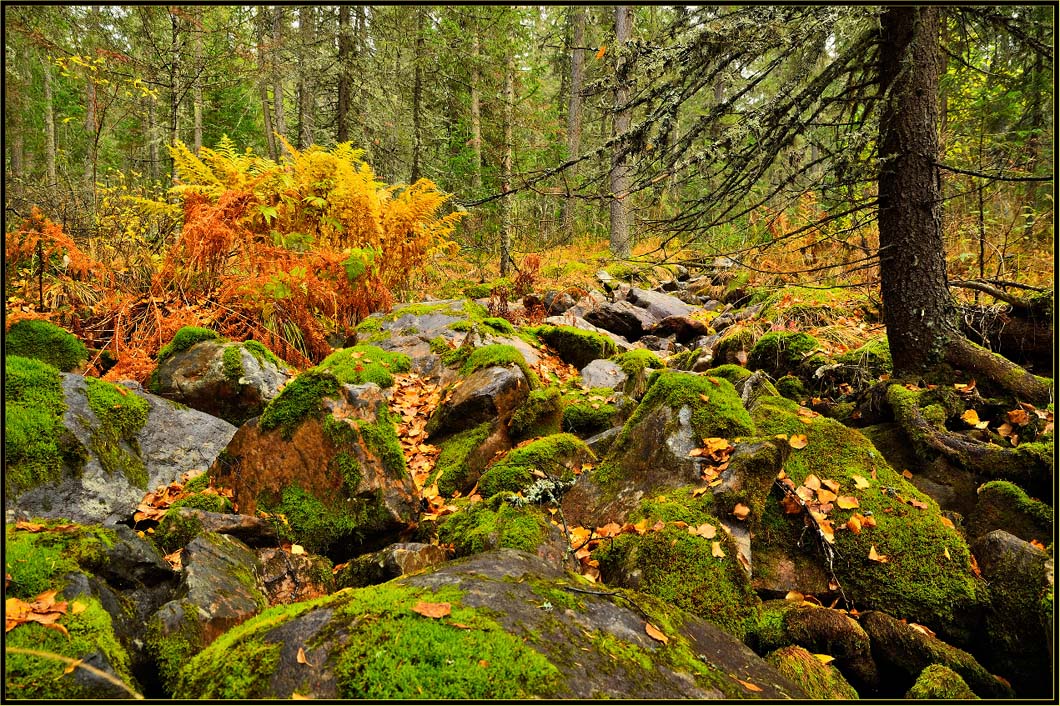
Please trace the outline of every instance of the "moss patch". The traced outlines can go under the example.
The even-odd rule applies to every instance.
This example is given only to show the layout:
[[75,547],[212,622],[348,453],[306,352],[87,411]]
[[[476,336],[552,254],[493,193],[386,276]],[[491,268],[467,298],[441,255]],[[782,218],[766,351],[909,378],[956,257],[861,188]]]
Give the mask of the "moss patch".
[[479,481],[479,491],[482,496],[487,498],[501,492],[509,492],[514,493],[523,490],[533,482],[532,471],[538,470],[560,480],[570,480],[574,474],[566,465],[574,457],[594,458],[593,454],[581,440],[571,434],[563,433],[542,438],[510,451],[501,459],[486,469]]
[[606,336],[593,332],[567,326],[544,326],[537,330],[538,337],[556,351],[563,360],[579,369],[596,359],[609,358],[617,352],[614,342]]
[[461,368],[461,374],[466,376],[480,369],[496,366],[516,365],[520,368],[526,378],[531,389],[540,388],[540,381],[536,374],[529,368],[521,352],[513,346],[500,344],[478,347],[472,351]]
[[[812,336],[799,332],[771,332],[764,335],[756,342],[749,355],[748,367],[752,369],[763,369],[775,378],[790,374],[794,374],[808,367],[817,367],[811,363],[813,352],[819,348],[819,342]],[[818,356],[819,361],[822,365],[825,358]]]
[[159,350],[156,359],[159,364],[176,354],[185,351],[197,343],[208,340],[225,340],[217,333],[209,329],[199,327],[189,326],[179,329],[171,341]]
[[455,435],[440,444],[441,450],[435,464],[434,473],[430,482],[437,482],[439,493],[445,496],[452,496],[456,491],[464,489],[468,482],[471,471],[468,460],[473,451],[483,443],[491,433],[491,424],[487,422]]
[[125,388],[94,378],[86,378],[86,394],[88,403],[99,423],[92,433],[90,444],[105,471],[112,474],[118,472],[125,476],[132,485],[146,490],[149,478],[146,467],[139,453],[139,446],[134,437],[147,422],[149,407],[147,402]]
[[801,688],[813,700],[833,700],[846,701],[859,699],[858,693],[844,678],[837,668],[829,664],[824,664],[806,649],[799,646],[787,646],[771,653],[766,658],[779,672]]
[[922,670],[916,681],[905,696],[906,699],[921,700],[978,700],[979,698],[968,686],[964,679],[950,668],[940,664],[933,664]]
[[646,349],[635,349],[630,351],[613,356],[612,359],[630,379],[634,378],[645,369],[658,369],[664,367],[664,364],[655,353]]
[[44,320],[23,320],[11,326],[4,337],[5,355],[15,355],[40,360],[62,371],[70,371],[78,367],[88,356],[87,348],[78,338],[61,327]]
[[463,556],[500,548],[517,549],[533,553],[546,540],[548,529],[547,521],[539,509],[532,507],[515,507],[499,498],[488,501],[473,503],[458,500],[457,504],[463,509],[444,517],[438,529],[438,538],[441,543],[452,543],[457,554]]
[[274,515],[282,515],[287,522],[277,527],[281,536],[302,545],[310,552],[323,553],[339,543],[364,541],[367,529],[378,525],[383,518],[380,499],[359,497],[352,498],[338,497],[327,503],[306,491],[296,484],[285,487],[279,498],[258,497],[258,505],[262,510]]
[[394,384],[392,373],[409,372],[412,360],[405,354],[388,352],[371,345],[358,345],[353,347],[338,350],[329,355],[320,363],[319,368],[331,372],[341,383],[357,385],[371,382],[385,388]]
[[743,383],[752,373],[746,368],[736,364],[729,363],[717,366],[706,371],[706,375],[710,376],[723,378],[727,380],[735,386]]
[[337,394],[341,383],[332,372],[314,367],[301,374],[289,383],[265,408],[260,418],[259,427],[263,432],[279,427],[283,438],[289,439],[306,418],[321,418],[323,414],[322,398]]
[[4,445],[4,492],[13,495],[43,483],[57,483],[62,475],[64,455],[69,455],[77,441],[63,442],[64,431],[62,417],[66,407],[62,390],[60,373],[56,368],[42,361],[8,354],[4,360],[5,374],[4,380],[5,422]]
[[509,422],[508,430],[513,440],[519,440],[552,434],[560,431],[560,423],[563,411],[563,396],[559,388],[555,386],[547,387],[530,391],[526,401],[516,410]]
[[203,526],[200,520],[191,516],[184,516],[177,512],[167,512],[151,536],[156,545],[166,554],[170,553],[184,547],[203,531]]
[[615,405],[611,403],[615,397],[614,390],[607,388],[596,388],[588,390],[576,389],[568,391],[562,398],[562,417],[561,426],[564,431],[587,436],[604,431],[612,427],[614,419],[618,411]]
[[886,336],[881,336],[870,340],[860,347],[842,354],[836,358],[836,362],[847,365],[854,365],[865,368],[873,377],[878,377],[883,374],[890,374],[893,370],[893,365]]

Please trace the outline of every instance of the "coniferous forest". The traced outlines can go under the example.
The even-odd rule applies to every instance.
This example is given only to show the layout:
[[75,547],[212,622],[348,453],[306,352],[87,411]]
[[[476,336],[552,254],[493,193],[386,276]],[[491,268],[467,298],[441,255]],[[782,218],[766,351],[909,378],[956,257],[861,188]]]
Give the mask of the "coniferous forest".
[[4,3],[4,320],[5,698],[20,699],[481,698],[1054,699],[1055,7],[1048,5],[96,5]]

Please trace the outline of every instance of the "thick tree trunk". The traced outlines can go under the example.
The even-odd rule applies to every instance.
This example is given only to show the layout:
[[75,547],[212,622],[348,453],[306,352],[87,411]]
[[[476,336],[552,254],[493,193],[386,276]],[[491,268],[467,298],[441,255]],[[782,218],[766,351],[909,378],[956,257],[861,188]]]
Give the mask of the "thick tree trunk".
[[[513,126],[515,94],[514,89],[514,80],[515,64],[514,55],[509,51],[506,61],[505,74],[504,105],[503,109],[504,155],[502,161],[502,192],[507,193],[512,188],[513,156]],[[513,225],[512,210],[512,196],[506,195],[501,200],[500,253],[500,273],[502,277],[508,274],[511,261],[511,249]]]
[[[567,145],[569,158],[579,154],[582,128],[582,98],[581,94],[584,74],[584,56],[583,51],[586,20],[584,7],[574,6],[570,9],[572,26],[571,39],[571,68],[569,86],[569,95],[567,119]],[[569,193],[563,205],[561,228],[566,240],[570,241],[574,236],[576,197]],[[578,175],[575,167],[569,170],[566,179],[573,180]]]
[[947,287],[941,224],[941,200],[935,165],[938,153],[938,9],[934,7],[896,6],[886,8],[881,16],[880,85],[884,100],[880,118],[879,228],[881,289],[888,340],[896,374],[918,373],[943,360],[946,344],[955,332],[955,307]]
[[480,87],[481,81],[480,64],[480,41],[476,27],[472,26],[472,63],[470,69],[470,112],[472,140],[472,186],[477,194],[482,186],[482,147],[481,104]]
[[[273,129],[280,136],[286,139],[287,135],[285,119],[283,83],[283,76],[277,58],[283,39],[283,27],[284,11],[282,6],[273,7],[272,26],[273,55],[272,70],[273,92]],[[282,151],[280,142],[277,140],[277,156]]]
[[299,101],[298,108],[299,128],[298,145],[299,149],[304,149],[313,143],[313,123],[315,99],[312,55],[314,39],[314,16],[315,8],[311,6],[302,6],[299,10],[299,26],[301,38],[299,52]]
[[349,123],[351,76],[351,64],[353,56],[351,16],[349,6],[343,4],[339,9],[338,55],[339,63],[339,71],[337,95],[337,114],[336,137],[338,143],[349,141]]
[[422,80],[424,56],[424,34],[425,10],[421,5],[416,12],[416,27],[414,61],[413,114],[413,150],[410,183],[415,183],[421,176],[422,144]]
[[47,184],[49,188],[54,188],[57,182],[56,169],[56,152],[53,91],[52,86],[51,66],[46,57],[42,60],[43,68],[45,103],[45,132],[46,170]]
[[[628,206],[625,200],[630,184],[628,161],[628,149],[618,146],[613,153],[610,174],[610,250],[613,257],[624,258],[629,257],[631,249]],[[616,85],[614,92],[614,123],[613,136],[623,135],[628,131],[631,120],[630,110],[622,107],[629,101],[628,69],[628,59],[622,54],[623,46],[630,39],[631,8],[627,4],[615,7],[615,50],[619,57],[615,65]]]

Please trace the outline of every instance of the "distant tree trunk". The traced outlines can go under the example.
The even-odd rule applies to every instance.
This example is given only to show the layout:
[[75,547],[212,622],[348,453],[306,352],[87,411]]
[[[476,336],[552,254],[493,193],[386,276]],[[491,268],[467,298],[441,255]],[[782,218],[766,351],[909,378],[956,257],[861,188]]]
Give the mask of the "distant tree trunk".
[[337,114],[336,137],[338,143],[349,141],[349,121],[351,82],[351,64],[353,56],[352,26],[349,6],[343,4],[339,9],[338,55],[339,63],[339,71],[337,97]]
[[[514,84],[515,61],[513,52],[509,50],[506,61],[504,81],[505,81],[503,115],[504,151],[502,162],[502,192],[507,193],[512,188],[513,156],[513,128],[515,95]],[[511,195],[507,195],[502,198],[501,205],[500,259],[500,273],[502,277],[507,275],[512,258],[511,251],[513,224]]]
[[[273,8],[272,25],[273,56],[272,69],[273,91],[273,129],[280,136],[286,139],[287,135],[285,120],[284,107],[283,76],[277,58],[283,39],[283,24],[284,12],[282,6],[277,6]],[[281,151],[281,144],[277,140],[277,157]]]
[[299,53],[299,94],[298,113],[299,125],[298,148],[304,149],[313,143],[313,118],[315,99],[312,55],[314,39],[314,16],[315,8],[311,6],[301,6],[299,10],[299,21],[301,38]]
[[[574,6],[570,9],[572,26],[571,43],[571,67],[569,87],[569,98],[567,118],[567,140],[568,156],[573,157],[579,153],[582,127],[582,89],[584,70],[584,61],[583,48],[586,21],[584,7]],[[570,241],[574,237],[576,198],[572,193],[564,201],[562,214],[561,229],[566,240]],[[570,181],[577,177],[577,167],[570,169],[567,177]]]
[[45,110],[44,118],[45,122],[46,175],[48,188],[54,188],[57,182],[56,169],[56,149],[54,115],[54,104],[52,84],[51,67],[46,56],[42,61],[43,67]]
[[480,41],[476,27],[472,26],[472,58],[470,84],[470,105],[473,161],[472,162],[472,186],[476,193],[482,188],[482,138],[480,85],[481,81],[480,58]]
[[196,77],[193,89],[193,145],[195,154],[199,153],[203,144],[203,96],[202,81],[204,73],[203,60],[203,32],[202,21],[204,14],[203,8],[199,7],[198,11],[199,27],[196,27],[193,33],[193,47]]
[[[179,138],[179,120],[182,91],[180,71],[181,65],[182,46],[180,42],[180,23],[177,13],[170,11],[171,33],[170,56],[170,112],[168,146],[174,146]],[[170,179],[174,178],[175,164],[171,156],[170,161]]]
[[935,163],[938,155],[938,82],[939,76],[938,9],[933,7],[888,7],[881,16],[880,93],[888,96],[880,116],[879,222],[881,289],[889,346],[896,374],[923,372],[942,359],[947,342],[955,327],[955,307],[948,289],[941,228],[941,199]]
[[414,62],[413,113],[413,150],[410,183],[417,181],[421,175],[422,145],[422,66],[424,59],[424,31],[425,11],[423,6],[418,6],[416,14],[416,28]]
[[[629,257],[631,249],[628,207],[625,200],[630,184],[627,152],[628,148],[619,146],[615,148],[612,158],[610,177],[610,250],[613,257],[624,258]],[[630,110],[622,107],[629,101],[628,69],[628,59],[622,55],[623,45],[630,39],[631,8],[627,5],[615,6],[615,50],[619,57],[616,62],[616,86],[614,92],[614,121],[613,136],[623,135],[628,131],[631,120]]]
[[257,51],[259,75],[258,80],[258,88],[263,114],[263,121],[270,158],[274,161],[278,159],[278,146],[272,123],[272,112],[268,92],[269,60],[267,62],[266,39],[269,9],[264,6],[259,6],[256,19],[257,31]]
[[160,166],[159,143],[158,127],[156,109],[156,99],[150,96],[146,98],[147,104],[147,129],[148,145],[149,173],[153,181],[157,181],[160,177]]
[[86,189],[94,194],[95,184],[96,134],[96,85],[89,77],[86,87],[86,98],[85,121],[84,127],[88,142],[88,159],[86,160],[84,176]]

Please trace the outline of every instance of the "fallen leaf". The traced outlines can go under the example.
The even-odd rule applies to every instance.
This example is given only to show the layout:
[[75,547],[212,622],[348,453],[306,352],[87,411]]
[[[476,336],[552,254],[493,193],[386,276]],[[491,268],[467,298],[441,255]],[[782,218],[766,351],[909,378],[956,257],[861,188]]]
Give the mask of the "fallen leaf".
[[742,521],[747,519],[751,511],[749,507],[742,503],[737,503],[733,509],[732,514],[738,519]]
[[961,419],[971,426],[976,426],[980,421],[976,410],[972,409],[968,409],[961,415]]
[[755,692],[760,692],[763,690],[758,686],[753,683],[739,679],[736,679],[739,683],[749,690]]
[[310,695],[304,695],[294,691],[291,695],[291,700],[312,700],[315,698]]
[[708,402],[710,398],[706,395],[701,393],[699,395],[700,399],[704,402]]
[[855,534],[860,534],[862,529],[862,523],[858,516],[856,515],[849,518],[845,526],[851,531]]
[[1031,546],[1043,551],[1045,551],[1045,545],[1041,542],[1036,539],[1032,539],[1029,543]]
[[875,561],[881,563],[885,563],[889,561],[888,556],[878,554],[874,544],[870,546],[870,551],[868,555],[868,560]]
[[800,592],[792,590],[787,593],[784,598],[785,601],[801,602],[805,600],[804,594]]
[[835,501],[838,508],[845,510],[859,507],[859,502],[857,498],[853,496],[838,496]]
[[71,673],[79,666],[83,663],[83,659],[78,659],[68,664],[68,665],[64,670],[62,675],[66,675]]
[[1022,409],[1015,409],[1006,413],[1006,416],[1009,423],[1021,426],[1027,425],[1030,421],[1030,417],[1026,410]]
[[828,664],[835,660],[833,656],[825,654],[820,654],[814,653],[813,656],[819,661],[824,664]]
[[303,647],[299,647],[297,652],[296,659],[296,663],[302,664],[312,667],[315,666],[309,662],[305,654]]
[[689,527],[687,531],[690,534],[708,539],[713,539],[716,535],[716,527],[709,523],[703,523],[696,527]]
[[447,623],[454,627],[462,629],[469,630],[473,628],[468,625],[462,623],[454,622]]
[[789,437],[789,445],[795,449],[804,449],[808,444],[808,439],[806,435],[802,434],[794,434]]
[[73,615],[77,615],[83,612],[87,609],[87,605],[80,601],[74,600],[70,605],[70,613]]
[[300,545],[292,544],[290,552],[293,555],[298,555],[305,554],[305,549]]
[[482,659],[478,661],[478,665],[483,668],[488,668],[489,664],[488,660]]
[[817,491],[821,486],[821,482],[818,476],[814,474],[808,474],[803,482],[803,486],[812,490]]
[[951,529],[955,529],[954,523],[948,518],[944,516],[940,515],[939,518],[941,524]]
[[646,623],[645,628],[646,634],[657,641],[667,644],[669,642],[669,638],[651,623]]
[[601,59],[605,54],[607,50],[607,45],[602,45],[596,53],[595,58],[597,60]]
[[944,547],[944,553],[943,551],[944,556],[947,560],[951,559],[951,556],[948,550],[948,547]]
[[451,604],[447,602],[441,603],[435,603],[419,601],[412,607],[412,611],[424,616],[437,619],[445,616],[451,614]]
[[840,484],[836,481],[832,479],[821,479],[821,485],[829,490],[834,494],[838,494],[840,488]]
[[719,558],[725,558],[726,555],[722,549],[720,541],[713,541],[711,550],[714,557]]
[[852,475],[851,477],[855,484],[855,489],[866,489],[870,487],[869,481],[863,477],[859,475]]
[[913,475],[908,469],[904,469],[902,472],[902,476],[907,479],[912,479]]
[[817,492],[817,498],[819,502],[824,503],[829,503],[837,499],[837,495],[833,492],[829,490],[822,487]]
[[699,497],[709,491],[709,487],[701,487],[693,489],[691,493],[691,497],[694,498]]

